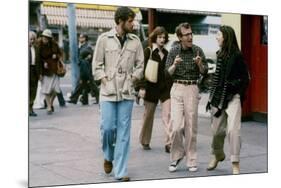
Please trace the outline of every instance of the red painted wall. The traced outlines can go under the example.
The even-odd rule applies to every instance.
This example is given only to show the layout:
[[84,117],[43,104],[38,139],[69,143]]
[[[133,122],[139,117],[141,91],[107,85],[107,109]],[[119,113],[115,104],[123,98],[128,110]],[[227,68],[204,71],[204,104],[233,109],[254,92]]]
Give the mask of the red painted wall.
[[246,15],[242,15],[241,22],[241,40],[242,38],[241,45],[241,49],[249,69],[250,73],[251,79],[247,94],[247,97],[243,107],[243,115],[245,116],[249,115],[254,112],[265,113],[269,112],[267,107],[268,105],[268,46],[261,43],[261,32],[262,16]]

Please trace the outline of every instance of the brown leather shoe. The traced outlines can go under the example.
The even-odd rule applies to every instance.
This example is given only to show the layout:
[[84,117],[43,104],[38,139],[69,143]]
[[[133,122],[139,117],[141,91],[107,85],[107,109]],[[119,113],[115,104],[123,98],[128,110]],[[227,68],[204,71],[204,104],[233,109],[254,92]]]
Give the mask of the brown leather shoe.
[[112,162],[110,161],[104,160],[104,170],[106,174],[107,174],[111,173],[113,166]]
[[214,170],[217,166],[217,165],[219,162],[224,160],[225,158],[225,154],[222,155],[218,156],[216,156],[212,155],[212,157],[208,165],[207,170]]
[[240,169],[239,162],[234,162],[232,163],[233,175],[237,175],[240,174]]
[[126,176],[123,177],[118,179],[120,181],[125,182],[130,181],[130,177]]

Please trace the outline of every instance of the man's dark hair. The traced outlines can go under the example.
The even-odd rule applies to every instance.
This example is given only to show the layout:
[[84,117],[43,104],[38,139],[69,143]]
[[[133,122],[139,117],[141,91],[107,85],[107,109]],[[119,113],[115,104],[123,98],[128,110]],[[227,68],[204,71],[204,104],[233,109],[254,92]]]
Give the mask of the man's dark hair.
[[119,18],[120,19],[125,22],[126,21],[130,18],[134,18],[136,15],[134,11],[127,7],[120,7],[116,10],[114,18],[115,20],[115,22],[118,26],[119,22]]
[[176,33],[178,37],[182,37],[181,28],[186,28],[187,29],[191,28],[191,25],[187,22],[183,23],[182,23],[177,26],[175,32]]
[[88,35],[85,33],[81,33],[79,37],[84,37],[87,42],[88,40]]

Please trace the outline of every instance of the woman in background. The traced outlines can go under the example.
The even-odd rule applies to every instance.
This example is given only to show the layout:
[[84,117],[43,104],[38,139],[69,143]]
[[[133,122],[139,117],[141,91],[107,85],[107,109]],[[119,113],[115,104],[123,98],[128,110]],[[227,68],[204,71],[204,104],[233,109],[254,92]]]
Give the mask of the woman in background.
[[44,30],[38,42],[41,68],[42,77],[41,78],[42,88],[41,92],[45,95],[45,99],[47,104],[47,114],[51,115],[54,111],[53,103],[57,93],[60,93],[59,78],[56,74],[57,72],[58,63],[61,59],[62,58],[62,54],[57,43],[56,42],[53,38],[51,30],[47,29],[45,30]]

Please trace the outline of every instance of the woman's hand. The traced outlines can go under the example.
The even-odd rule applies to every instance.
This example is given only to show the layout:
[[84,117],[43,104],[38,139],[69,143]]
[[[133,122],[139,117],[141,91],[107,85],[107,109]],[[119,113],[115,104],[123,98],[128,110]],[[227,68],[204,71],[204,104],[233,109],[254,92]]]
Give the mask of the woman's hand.
[[140,89],[138,94],[140,98],[144,98],[146,93],[145,89],[141,88],[143,89]]

